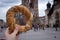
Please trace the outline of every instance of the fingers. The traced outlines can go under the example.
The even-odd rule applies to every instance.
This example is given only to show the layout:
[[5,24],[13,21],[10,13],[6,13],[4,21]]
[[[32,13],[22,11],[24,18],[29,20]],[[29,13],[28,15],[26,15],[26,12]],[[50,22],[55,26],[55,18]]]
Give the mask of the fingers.
[[5,32],[5,35],[9,35],[9,28],[7,28]]

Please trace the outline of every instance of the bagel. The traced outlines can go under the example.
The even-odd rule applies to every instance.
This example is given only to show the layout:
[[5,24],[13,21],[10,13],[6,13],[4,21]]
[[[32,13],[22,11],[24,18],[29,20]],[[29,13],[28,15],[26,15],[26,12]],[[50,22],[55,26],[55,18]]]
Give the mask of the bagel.
[[[30,29],[32,26],[33,15],[32,14],[27,7],[26,7],[22,5],[18,6],[14,6],[10,8],[7,12],[6,17],[6,21],[9,28],[9,33],[12,33],[14,30],[16,25],[18,25],[17,28],[18,26],[18,32],[22,32],[30,30]],[[19,25],[16,23],[16,18],[15,20],[14,16],[16,13],[17,12],[21,12],[24,16],[25,14],[26,20],[27,21],[25,25]]]

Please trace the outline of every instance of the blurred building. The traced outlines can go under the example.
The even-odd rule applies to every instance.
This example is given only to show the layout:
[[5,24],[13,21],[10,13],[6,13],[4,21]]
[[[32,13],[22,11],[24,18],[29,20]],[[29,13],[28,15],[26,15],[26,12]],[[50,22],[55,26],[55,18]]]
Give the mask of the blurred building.
[[35,22],[39,23],[37,22],[39,20],[38,16],[39,18],[38,9],[38,0],[22,0],[22,5],[23,5],[30,9],[30,10],[34,17],[34,23],[37,23]]
[[1,18],[0,20],[0,27],[4,27],[2,28],[7,27],[7,25]]
[[38,18],[40,18],[40,22],[41,26],[43,24],[45,24],[45,16],[41,17]]
[[48,2],[46,6],[47,6],[47,9],[45,11],[45,15],[46,13],[45,18],[45,25],[49,25],[49,19],[50,19],[48,15],[49,12],[51,8],[51,3]]
[[[53,0],[53,4],[52,7],[48,8],[45,10],[46,16],[46,25],[47,23],[50,27],[54,27],[52,26],[57,24],[59,28],[60,26],[60,0]],[[48,7],[51,5],[49,4],[50,5],[46,7]]]

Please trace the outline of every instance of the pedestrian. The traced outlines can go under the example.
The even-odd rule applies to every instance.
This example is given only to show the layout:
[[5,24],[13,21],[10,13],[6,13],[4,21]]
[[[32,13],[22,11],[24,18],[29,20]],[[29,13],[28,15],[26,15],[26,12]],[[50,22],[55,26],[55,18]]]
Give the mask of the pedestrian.
[[44,31],[45,29],[45,24],[42,24],[42,27]]
[[57,30],[58,24],[56,22],[53,26],[57,32],[58,28]]
[[34,31],[38,31],[38,25],[36,24],[34,24]]
[[1,26],[1,30],[3,30],[3,26]]
[[40,23],[37,24],[38,30],[40,30],[41,26],[40,28]]
[[47,28],[49,28],[49,25],[47,23]]
[[1,25],[0,28],[1,33],[3,28]]
[[1,25],[0,27],[0,33],[1,31]]

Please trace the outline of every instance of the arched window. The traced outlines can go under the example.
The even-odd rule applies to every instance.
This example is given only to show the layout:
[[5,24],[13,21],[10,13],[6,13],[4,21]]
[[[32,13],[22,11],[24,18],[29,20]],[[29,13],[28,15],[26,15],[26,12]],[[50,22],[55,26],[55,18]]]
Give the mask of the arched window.
[[29,4],[31,9],[32,8],[34,7],[33,3],[34,5],[33,0],[30,0],[30,4]]

